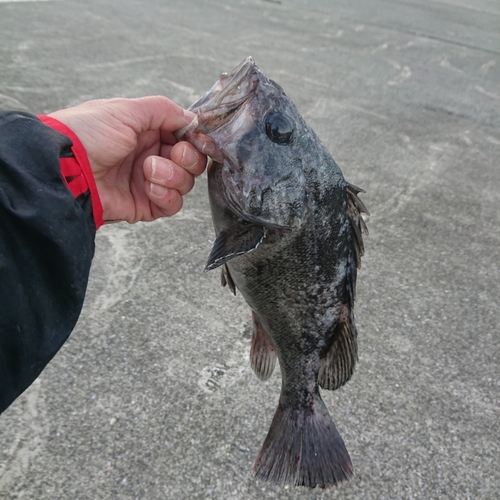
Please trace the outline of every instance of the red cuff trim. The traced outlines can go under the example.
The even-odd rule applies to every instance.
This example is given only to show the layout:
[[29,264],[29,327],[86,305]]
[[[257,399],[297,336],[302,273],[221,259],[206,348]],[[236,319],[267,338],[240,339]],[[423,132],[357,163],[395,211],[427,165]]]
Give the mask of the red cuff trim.
[[85,148],[79,139],[73,131],[63,123],[52,117],[44,115],[37,116],[42,122],[61,133],[69,137],[73,143],[71,148],[75,158],[60,158],[61,172],[64,180],[75,198],[89,190],[92,204],[93,217],[97,231],[103,224],[103,210],[95,181]]

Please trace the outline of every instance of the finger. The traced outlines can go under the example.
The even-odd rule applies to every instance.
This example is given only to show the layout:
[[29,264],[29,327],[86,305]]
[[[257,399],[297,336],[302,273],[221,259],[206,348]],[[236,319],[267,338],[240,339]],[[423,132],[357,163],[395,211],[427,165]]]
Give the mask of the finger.
[[175,189],[182,195],[187,194],[192,188],[194,184],[194,180],[193,176],[183,168],[172,161],[161,157],[151,156],[144,161],[143,167],[145,177],[151,184],[150,191],[157,196],[161,196],[162,192],[166,189]]
[[201,153],[193,146],[189,142],[181,141],[173,146],[170,152],[170,158],[177,164],[184,168],[186,171],[195,176],[201,175],[205,171],[207,161],[206,156]]
[[169,99],[163,96],[149,96],[140,98],[128,100],[128,109],[124,115],[126,121],[137,133],[141,133],[147,130],[158,130],[166,132],[172,132],[185,126],[191,122],[195,114],[184,109]]
[[159,156],[169,159],[171,158],[171,151],[173,146],[170,144],[163,144],[162,142],[160,149]]
[[177,139],[172,132],[161,129],[160,132],[160,138],[162,143],[166,144],[173,145],[179,141]]
[[145,183],[145,191],[152,204],[152,213],[154,218],[165,217],[174,215],[182,209],[183,201],[182,195],[175,189],[164,188],[160,186],[152,184],[147,180]]
[[195,131],[185,135],[184,137],[188,138],[190,144],[198,151],[207,156],[209,156],[214,159],[219,158],[222,160],[221,156],[220,151],[213,139],[209,136],[199,132]]

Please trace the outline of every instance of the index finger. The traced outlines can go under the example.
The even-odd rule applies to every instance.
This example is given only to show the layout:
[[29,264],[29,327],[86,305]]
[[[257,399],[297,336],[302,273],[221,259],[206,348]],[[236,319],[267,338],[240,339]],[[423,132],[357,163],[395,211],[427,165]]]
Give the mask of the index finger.
[[128,100],[129,108],[123,119],[138,134],[148,130],[160,130],[161,133],[171,133],[189,124],[193,119],[195,115],[191,112],[186,110],[166,97],[162,96],[148,96]]

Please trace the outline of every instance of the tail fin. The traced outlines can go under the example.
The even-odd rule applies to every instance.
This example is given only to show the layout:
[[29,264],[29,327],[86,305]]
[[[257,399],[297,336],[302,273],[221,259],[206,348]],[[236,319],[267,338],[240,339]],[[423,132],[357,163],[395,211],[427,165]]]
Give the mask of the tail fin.
[[318,393],[315,397],[313,408],[306,410],[288,407],[282,404],[281,400],[274,417],[268,434],[258,457],[253,466],[254,473],[260,479],[279,484],[288,484],[299,486],[326,488],[350,479],[353,474],[351,461],[343,441]]

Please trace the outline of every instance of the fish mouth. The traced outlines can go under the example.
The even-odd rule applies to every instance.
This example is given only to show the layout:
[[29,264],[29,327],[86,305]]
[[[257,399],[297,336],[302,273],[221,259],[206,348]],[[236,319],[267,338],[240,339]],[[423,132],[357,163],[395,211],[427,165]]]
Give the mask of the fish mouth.
[[251,77],[252,72],[256,69],[256,65],[252,57],[249,56],[237,66],[234,70],[229,73],[222,73],[219,79],[207,93],[188,108],[197,114],[200,111],[207,113],[222,109],[238,107],[248,98],[253,91],[256,83]]
[[175,136],[180,140],[198,134],[209,134],[228,122],[246,101],[253,95],[261,74],[252,57],[250,55],[229,73],[222,73],[217,81],[208,92],[192,105],[188,109],[196,114],[196,118],[187,126],[175,132]]

